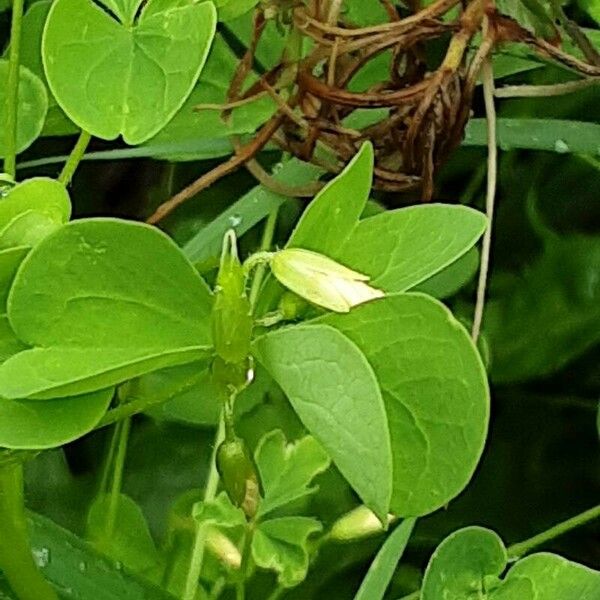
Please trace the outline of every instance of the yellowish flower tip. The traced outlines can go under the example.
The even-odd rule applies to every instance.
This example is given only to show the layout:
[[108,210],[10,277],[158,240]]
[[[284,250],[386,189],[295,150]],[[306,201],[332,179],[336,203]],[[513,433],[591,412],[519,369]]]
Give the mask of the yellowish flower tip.
[[339,542],[350,541],[370,536],[384,531],[390,524],[396,520],[395,516],[391,514],[387,514],[387,522],[385,527],[373,512],[365,506],[360,506],[339,518],[333,525],[330,534],[330,538]]
[[321,254],[300,248],[289,248],[274,253],[271,260],[271,269],[276,278],[286,287],[298,295],[319,306],[337,312],[344,313],[349,312],[352,307],[374,299],[384,297],[384,292],[367,284],[369,276],[352,270]]
[[236,570],[241,567],[242,557],[236,545],[224,534],[215,527],[209,526],[206,531],[206,544],[209,550],[221,560],[226,565],[230,568]]

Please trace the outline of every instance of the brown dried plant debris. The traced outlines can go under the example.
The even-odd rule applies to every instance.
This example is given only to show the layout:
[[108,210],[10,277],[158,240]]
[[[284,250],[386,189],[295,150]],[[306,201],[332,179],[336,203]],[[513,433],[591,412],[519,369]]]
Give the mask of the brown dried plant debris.
[[[227,120],[236,106],[266,94],[274,100],[278,112],[257,133],[251,142],[244,144],[233,137],[235,153],[230,159],[204,175],[159,207],[147,222],[156,224],[181,204],[224,176],[244,165],[264,185],[281,194],[298,197],[312,196],[321,184],[291,188],[272,178],[255,159],[266,144],[273,143],[300,159],[318,164],[333,174],[339,172],[365,141],[371,141],[375,149],[376,161],[374,188],[393,192],[419,188],[422,201],[429,201],[434,196],[434,173],[460,143],[469,117],[474,93],[483,63],[504,42],[522,42],[546,59],[556,61],[586,77],[600,77],[600,67],[568,55],[557,44],[537,37],[510,18],[498,13],[493,0],[438,0],[420,10],[418,0],[411,3],[415,8],[412,14],[401,16],[392,1],[381,0],[390,21],[374,26],[357,28],[345,21],[340,0],[306,0],[289,9],[288,44],[278,65],[264,74],[244,92],[246,81],[253,70],[256,51],[267,22],[262,5],[255,12],[253,37],[231,80],[226,104],[221,107],[223,120]],[[351,89],[352,78],[383,52],[391,52],[391,67],[387,79],[360,93]],[[425,58],[428,45],[448,38],[444,59],[434,71],[429,70]],[[345,120],[358,111],[367,112],[385,110],[385,118],[358,128],[349,127]],[[306,37],[313,41],[309,55],[298,57],[294,51]],[[271,0],[268,12],[272,15],[275,2]]]

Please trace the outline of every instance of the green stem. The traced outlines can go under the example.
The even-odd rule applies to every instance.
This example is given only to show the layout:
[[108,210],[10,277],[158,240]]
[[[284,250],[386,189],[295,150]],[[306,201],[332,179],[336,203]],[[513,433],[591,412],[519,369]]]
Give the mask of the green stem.
[[252,542],[254,523],[252,522],[247,525],[244,535],[241,552],[242,556],[242,563],[239,572],[239,576],[236,582],[236,600],[245,600],[246,594],[246,583],[248,568],[250,561],[250,551]]
[[107,453],[105,459],[101,481],[99,488],[99,494],[108,494],[111,471],[118,444],[120,429],[120,422],[118,422],[115,427],[112,433]]
[[[204,556],[206,533],[205,527],[197,523],[193,548],[183,596],[181,600],[193,600],[196,594],[199,578],[201,573]],[[217,432],[216,432],[207,481],[203,500],[206,502],[213,500],[216,496],[219,480],[219,475],[216,464],[216,458],[217,450],[224,438],[225,432],[225,424],[224,411],[222,411]]]
[[600,518],[600,505],[583,512],[560,523],[541,533],[536,535],[529,539],[512,545],[507,550],[510,559],[514,560],[521,557],[537,547],[555,538],[571,531],[596,519]]
[[82,160],[91,139],[91,134],[82,129],[75,145],[64,166],[58,178],[58,180],[66,186],[68,186],[78,166]]
[[118,503],[122,487],[124,468],[131,424],[131,419],[129,418],[117,424],[118,430],[118,442],[116,451],[110,495],[109,506],[106,523],[105,532],[107,541],[111,539],[114,533],[117,515]]
[[0,472],[0,567],[19,600],[58,600],[58,596],[37,568],[33,559],[28,538],[27,524],[25,516],[23,485],[23,466],[20,462],[1,466]]
[[[266,272],[267,265],[264,258],[267,252],[272,246],[278,215],[278,207],[269,214],[266,222],[261,242],[260,252],[253,255],[259,257],[257,264],[256,271],[253,279],[249,297],[251,306],[254,308],[256,304]],[[248,264],[252,257],[245,263]],[[263,257],[261,261],[260,257]]]
[[13,0],[10,40],[8,75],[6,83],[6,100],[5,113],[6,117],[5,126],[5,146],[4,171],[14,179],[16,175],[17,131],[18,109],[19,71],[21,35],[24,0]]

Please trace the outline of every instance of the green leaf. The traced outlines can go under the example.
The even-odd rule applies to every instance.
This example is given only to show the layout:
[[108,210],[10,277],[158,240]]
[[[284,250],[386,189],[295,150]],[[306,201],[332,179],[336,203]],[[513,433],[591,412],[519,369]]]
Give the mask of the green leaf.
[[232,504],[226,492],[221,492],[216,499],[206,502],[197,502],[193,508],[193,517],[199,524],[208,525],[212,525],[223,528],[230,528],[246,525],[246,518],[242,509],[237,507]]
[[516,20],[524,27],[541,36],[551,36],[557,32],[547,7],[549,3],[547,2],[543,3],[536,0],[498,0],[498,10],[502,13],[508,15]]
[[13,355],[27,348],[16,336],[9,323],[6,315],[0,313],[0,364],[2,363]]
[[107,8],[124,24],[130,26],[134,24],[135,18],[141,4],[142,4],[143,0],[99,0],[99,3],[103,5]]
[[34,211],[49,218],[59,224],[68,222],[71,215],[71,205],[69,196],[64,185],[53,179],[42,177],[37,177],[26,180],[12,188],[0,203],[0,230],[10,224],[15,218],[29,211]]
[[[464,600],[472,595],[475,598],[489,598],[486,588],[486,582],[490,580],[496,583],[507,565],[507,554],[503,542],[495,532],[479,527],[467,527],[451,534],[439,545],[430,560],[424,577],[420,600]],[[518,599],[527,600],[531,597],[527,588],[519,590],[525,594]]]
[[411,536],[415,523],[415,519],[406,519],[400,524],[386,540],[384,544],[371,564],[367,573],[354,600],[382,600],[389,584]]
[[34,210],[29,210],[17,216],[5,227],[0,230],[0,250],[23,246],[32,247],[36,245],[43,239],[58,229],[61,225],[47,216]]
[[[580,153],[600,156],[600,124],[589,122],[555,119],[521,118],[499,118],[497,125],[497,139],[501,150],[521,149],[542,150],[554,152],[561,154]],[[484,118],[470,119],[467,125],[463,142],[463,146],[487,146],[487,126]]]
[[440,544],[431,558],[424,577],[421,596],[422,600],[437,600],[441,598],[449,600],[463,600],[468,597],[492,600],[597,600],[600,596],[600,573],[556,555],[547,553],[538,553],[520,560],[510,569],[504,579],[500,578],[508,563],[507,552],[501,539],[492,531],[479,527],[468,527],[454,532]]
[[[91,0],[57,0],[52,6],[46,24],[42,45],[44,65],[49,85],[61,108],[81,128],[100,138],[113,140],[121,134],[127,143],[134,145],[149,139],[167,124],[189,96],[206,60],[215,31],[216,11],[212,2],[190,3],[177,1],[151,0],[145,4],[135,25],[129,27],[127,22],[119,23]],[[110,2],[120,7],[119,12],[130,13],[136,2]]]
[[446,504],[463,490],[471,478],[481,455],[486,437],[489,415],[489,394],[485,371],[478,353],[465,330],[442,304],[422,294],[394,295],[359,306],[346,315],[327,315],[317,321],[335,327],[359,347],[373,368],[382,391],[388,418],[394,461],[391,512],[401,516],[418,516],[430,513]]
[[78,129],[66,116],[49,90],[42,60],[41,46],[43,32],[47,16],[52,4],[52,0],[40,0],[31,4],[23,17],[20,56],[20,64],[27,68],[43,82],[48,93],[48,110],[41,135],[46,136],[68,135],[78,133]]
[[235,19],[251,10],[258,4],[260,0],[213,0],[218,8],[219,21],[227,21]]
[[[173,600],[171,596],[159,588],[133,574],[126,568],[121,568],[112,561],[104,557],[80,538],[41,515],[30,514],[29,521],[33,554],[39,557],[38,562],[45,577],[68,598],[95,598],[99,600]],[[71,590],[67,595],[64,590]]]
[[597,274],[600,270],[600,241],[590,236],[561,237],[553,236],[546,239],[543,253],[499,296],[492,295],[486,306],[484,317],[484,330],[490,345],[493,380],[502,383],[524,381],[552,373],[580,355],[600,339],[600,287]]
[[305,579],[309,565],[308,538],[313,534],[321,531],[322,527],[318,520],[305,517],[283,517],[261,523],[257,528],[253,537],[251,550],[253,559],[259,567],[276,571],[278,575],[278,583],[284,587],[292,587],[297,585]]
[[13,449],[43,449],[57,447],[79,438],[92,430],[105,414],[113,395],[113,388],[66,398],[58,398],[50,402],[5,399],[0,397],[0,446]]
[[[288,199],[259,185],[255,187],[235,202],[225,211],[206,226],[200,229],[196,235],[185,244],[183,251],[192,262],[213,267],[218,264],[217,260],[219,256],[224,235],[229,229],[234,229],[238,238],[240,237]],[[295,159],[280,165],[274,172],[274,178],[291,186],[302,185],[314,180],[320,170],[312,165]]]
[[447,298],[455,294],[462,288],[470,282],[478,271],[480,262],[480,256],[477,248],[473,247],[467,253],[450,265],[432,277],[423,282],[416,287],[414,291],[427,294],[439,299]]
[[[600,596],[600,572],[588,568],[584,566],[567,560],[557,555],[546,553],[537,553],[518,561],[510,570],[505,579],[506,585],[510,586],[514,582],[532,585],[534,593],[531,597],[537,600],[598,600]],[[501,597],[512,600],[520,600],[520,596],[512,595],[506,595]]]
[[110,219],[89,219],[69,223],[40,243],[23,262],[13,284],[8,304],[9,321],[18,337],[33,348],[15,355],[0,367],[0,394],[6,397],[45,399],[79,394],[105,388],[159,368],[196,361],[204,357],[211,342],[209,323],[211,295],[206,285],[173,242],[159,231],[146,225]]
[[160,557],[153,540],[145,517],[141,509],[130,497],[121,493],[116,496],[114,529],[109,532],[107,528],[112,499],[110,494],[101,494],[94,499],[88,512],[86,523],[86,537],[98,551],[116,561],[121,563],[135,572],[149,575],[160,566]]
[[[222,116],[222,111],[213,109],[195,109],[201,105],[226,103],[232,74],[235,70],[239,60],[221,36],[217,34],[199,79],[191,94],[170,122],[155,136],[144,144],[146,148],[160,147],[166,144],[181,143],[197,144],[199,140],[221,139],[231,135],[252,134],[275,113],[276,107],[272,99],[266,96],[233,109],[226,121]],[[219,157],[232,153],[233,147],[228,140],[225,145],[219,144],[210,149],[199,149],[196,156],[188,154],[184,155],[175,154],[169,158],[180,160],[191,160],[195,158]],[[256,80],[256,76],[251,75],[247,82],[252,83]]]
[[260,504],[258,516],[263,517],[270,512],[318,491],[316,487],[309,487],[314,477],[328,468],[330,463],[329,457],[317,441],[309,435],[288,445],[284,432],[277,430],[263,436],[255,451],[255,459],[264,492],[264,497]]
[[[19,351],[26,349],[26,347],[16,336],[10,325],[6,312],[6,305],[9,291],[17,271],[21,263],[29,251],[29,247],[15,247],[10,249],[0,250],[0,364]],[[0,208],[2,204],[0,201]]]
[[[20,66],[19,71],[18,108],[18,116],[16,132],[16,150],[18,154],[29,147],[42,131],[48,108],[48,96],[43,82],[26,67]],[[6,127],[7,83],[8,75],[8,60],[0,60],[0,132],[0,157],[4,157],[6,152],[4,131]]]
[[29,247],[15,247],[0,251],[0,314],[5,314],[7,300],[11,286],[17,271],[20,265],[29,251]]
[[[210,371],[203,362],[173,367],[147,374],[131,382],[128,388],[128,400],[146,400],[153,407],[145,412],[155,419],[178,422],[196,426],[214,427],[218,424],[222,406],[221,392],[215,384]],[[274,383],[265,371],[257,365],[253,382],[236,397],[234,411],[237,420],[263,401],[264,396],[272,390]]]
[[277,330],[257,339],[254,346],[257,357],[285,392],[299,417],[308,430],[325,448],[342,474],[364,502],[383,521],[388,513],[391,491],[392,461],[387,418],[378,383],[371,367],[358,347],[338,331],[325,325],[307,324]]
[[578,4],[596,21],[596,23],[600,24],[600,2],[597,0],[578,0]]
[[487,220],[482,213],[463,206],[432,204],[393,210],[362,220],[343,248],[336,253],[340,261],[350,267],[371,277],[371,285],[387,292],[400,292],[411,288],[431,277],[450,265],[472,248],[485,229]]
[[346,168],[321,191],[308,206],[290,237],[286,247],[307,249],[337,258],[341,246],[348,240],[355,228],[369,198],[372,182],[374,159],[373,146],[369,143],[365,143]]

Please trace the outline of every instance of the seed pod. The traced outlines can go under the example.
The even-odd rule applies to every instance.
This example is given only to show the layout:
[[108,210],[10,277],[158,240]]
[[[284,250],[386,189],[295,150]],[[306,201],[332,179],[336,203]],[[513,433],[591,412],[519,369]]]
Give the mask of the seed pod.
[[217,278],[215,290],[215,299],[212,316],[212,325],[213,339],[216,352],[225,362],[234,363],[239,363],[245,360],[249,354],[252,329],[253,324],[250,303],[246,294],[245,279],[242,266],[238,258],[235,234],[231,229],[226,235],[224,240],[219,272]]
[[247,446],[241,438],[236,438],[222,442],[217,451],[217,467],[227,494],[234,505],[242,508],[247,517],[252,518],[256,513],[260,499],[259,484],[258,476]]

